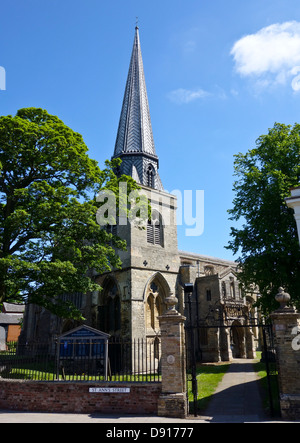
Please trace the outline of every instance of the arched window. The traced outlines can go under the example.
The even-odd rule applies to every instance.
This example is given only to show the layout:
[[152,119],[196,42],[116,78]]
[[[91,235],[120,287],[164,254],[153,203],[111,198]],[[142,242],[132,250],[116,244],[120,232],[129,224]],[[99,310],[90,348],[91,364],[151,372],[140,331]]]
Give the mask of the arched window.
[[236,298],[235,287],[234,280],[231,276],[230,279],[230,297],[234,299]]
[[157,245],[163,246],[163,227],[162,218],[160,214],[156,211],[153,211],[151,220],[148,220],[147,227],[147,242],[152,244]]
[[154,309],[154,295],[152,294],[150,294],[147,299],[146,312],[146,326],[149,330],[149,328],[155,329],[155,319],[154,314],[155,316]]
[[146,309],[146,326],[148,333],[152,330],[158,332],[160,329],[158,317],[162,314],[163,310],[163,306],[159,293],[150,293],[148,297],[147,296]]
[[147,167],[146,174],[146,183],[148,187],[154,188],[154,170],[152,165],[150,165]]
[[166,280],[160,273],[156,273],[152,280],[149,282],[145,288],[144,299],[144,305],[146,337],[152,339],[161,334],[159,317],[163,315],[166,311],[167,307],[166,300],[170,293],[170,288]]

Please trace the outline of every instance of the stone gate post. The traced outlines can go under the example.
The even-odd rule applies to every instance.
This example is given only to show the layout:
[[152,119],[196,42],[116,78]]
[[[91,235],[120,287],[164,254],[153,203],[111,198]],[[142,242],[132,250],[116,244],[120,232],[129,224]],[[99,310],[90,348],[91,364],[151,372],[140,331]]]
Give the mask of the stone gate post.
[[280,404],[282,418],[290,420],[300,420],[300,321],[300,313],[295,312],[293,308],[287,307],[286,305],[290,298],[289,294],[285,293],[283,288],[279,288],[279,293],[276,299],[280,302],[281,306],[278,310],[271,314],[275,341],[276,354],[279,378]]
[[186,375],[186,360],[184,323],[186,318],[179,313],[174,307],[178,300],[171,294],[166,300],[168,308],[165,314],[159,317],[161,333],[161,362],[162,384],[162,392],[159,399],[158,410],[158,415],[167,417],[186,418],[187,414]]

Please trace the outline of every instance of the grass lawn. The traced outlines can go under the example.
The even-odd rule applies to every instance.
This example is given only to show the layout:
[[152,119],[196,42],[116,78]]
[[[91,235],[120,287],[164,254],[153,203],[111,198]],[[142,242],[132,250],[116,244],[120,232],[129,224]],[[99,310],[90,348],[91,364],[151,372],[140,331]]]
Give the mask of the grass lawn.
[[[199,413],[203,412],[207,406],[209,401],[211,397],[214,393],[218,385],[231,364],[224,364],[202,364],[197,367],[197,382],[198,390],[197,405]],[[190,406],[190,412],[193,413],[193,405],[194,399],[192,391],[192,382],[188,380],[188,395]],[[189,375],[189,379],[191,378]]]
[[[103,382],[107,381],[126,382],[157,382],[161,381],[161,376],[157,374],[152,374],[140,375],[136,374],[130,375],[118,375],[108,376],[107,380],[105,380],[105,377],[100,375],[93,376],[84,373],[68,375],[62,376],[61,372],[59,375],[59,381],[72,381],[76,382],[83,381],[87,381]],[[26,365],[26,368],[10,368],[9,370],[1,372],[0,375],[3,378],[23,380],[51,381],[57,381],[56,374],[54,370],[49,372],[37,369],[36,365],[34,365],[33,369],[30,369],[29,365]]]

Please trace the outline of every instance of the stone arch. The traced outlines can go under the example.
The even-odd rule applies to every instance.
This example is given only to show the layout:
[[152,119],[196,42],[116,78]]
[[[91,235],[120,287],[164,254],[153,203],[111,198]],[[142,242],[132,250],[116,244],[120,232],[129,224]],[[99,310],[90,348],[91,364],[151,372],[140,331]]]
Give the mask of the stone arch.
[[162,298],[163,303],[165,299],[165,298],[169,296],[171,291],[170,287],[167,281],[163,275],[159,272],[157,272],[151,276],[148,280],[145,286],[144,295],[144,301],[146,298],[147,290],[148,290],[153,282],[156,286],[158,282],[160,288],[161,288],[163,300]]
[[166,280],[161,273],[157,272],[150,278],[146,284],[144,293],[145,313],[145,323],[146,335],[147,337],[160,335],[160,328],[159,321],[158,317],[164,313],[166,309],[165,299],[169,296],[170,292],[170,288]]

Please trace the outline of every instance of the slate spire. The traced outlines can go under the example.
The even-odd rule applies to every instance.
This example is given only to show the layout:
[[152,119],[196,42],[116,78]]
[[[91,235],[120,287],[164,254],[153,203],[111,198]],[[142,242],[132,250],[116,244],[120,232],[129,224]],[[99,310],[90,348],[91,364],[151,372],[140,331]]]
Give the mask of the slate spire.
[[157,189],[163,189],[160,179],[157,172],[158,168],[158,158],[156,154],[153,136],[149,107],[143,64],[139,34],[139,29],[136,25],[133,48],[130,63],[123,102],[116,141],[113,158],[120,157],[122,161],[120,173],[132,176],[139,183]]

